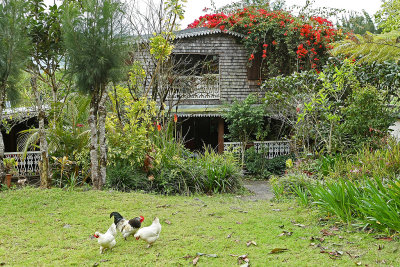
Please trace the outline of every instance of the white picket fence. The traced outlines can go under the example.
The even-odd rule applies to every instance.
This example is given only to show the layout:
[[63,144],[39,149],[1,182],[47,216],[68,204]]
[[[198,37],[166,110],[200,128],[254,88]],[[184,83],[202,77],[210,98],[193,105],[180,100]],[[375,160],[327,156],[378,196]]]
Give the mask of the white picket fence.
[[23,153],[21,152],[8,152],[4,153],[4,158],[13,158],[17,161],[18,165],[17,166],[18,172],[20,177],[35,176],[39,176],[39,162],[41,158],[41,156],[40,151],[28,151],[25,158],[23,158]]
[[[258,141],[252,142],[257,153],[264,153],[268,159],[271,159],[278,156],[287,155],[294,151],[292,151],[292,142],[290,141],[285,141],[281,140],[283,141]],[[241,151],[241,142],[225,142],[224,145],[224,151],[231,151],[236,153],[240,153]]]

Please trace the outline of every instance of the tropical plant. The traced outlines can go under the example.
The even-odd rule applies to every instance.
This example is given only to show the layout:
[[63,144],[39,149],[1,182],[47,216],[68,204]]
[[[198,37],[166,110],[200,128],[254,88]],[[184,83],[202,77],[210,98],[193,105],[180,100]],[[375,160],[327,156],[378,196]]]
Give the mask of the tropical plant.
[[241,101],[236,101],[224,112],[224,117],[228,124],[229,134],[229,138],[240,141],[242,150],[241,152],[242,158],[242,166],[244,165],[245,151],[247,145],[250,140],[253,136],[260,137],[267,135],[268,129],[265,125],[264,119],[265,115],[264,107],[258,103],[259,101],[256,96],[250,94],[245,100]]
[[17,170],[18,162],[14,159],[16,158],[3,158],[3,162],[5,171],[7,174],[18,175],[18,168]]
[[372,85],[354,89],[352,95],[345,101],[347,102],[345,106],[342,110],[343,123],[339,127],[339,131],[342,136],[341,141],[351,144],[349,149],[355,149],[363,146],[367,144],[372,148],[379,147],[381,139],[389,134],[389,127],[397,120],[391,109],[386,105],[378,91]]
[[354,217],[361,217],[363,216],[356,207],[358,207],[359,199],[363,198],[364,195],[362,190],[357,187],[352,182],[341,179],[337,180],[339,181],[326,182],[328,183],[322,183],[310,188],[310,192],[312,196],[314,204],[318,205],[321,209],[330,214],[334,214],[343,221],[349,224],[353,221]]
[[376,34],[372,34],[368,32],[363,35],[347,33],[344,39],[334,43],[331,52],[334,56],[344,56],[355,59],[360,62],[374,63],[377,62],[381,63],[385,61],[392,61],[397,62],[400,58],[400,47],[398,43],[399,30],[394,30],[388,33]]

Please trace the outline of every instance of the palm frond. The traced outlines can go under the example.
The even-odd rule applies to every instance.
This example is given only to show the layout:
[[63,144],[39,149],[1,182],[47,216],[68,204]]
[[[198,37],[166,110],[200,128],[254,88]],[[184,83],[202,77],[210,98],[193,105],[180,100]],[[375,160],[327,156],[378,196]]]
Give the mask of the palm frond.
[[331,51],[334,56],[340,55],[344,55],[351,58],[356,58],[360,63],[365,62],[371,63],[372,62],[382,62],[392,60],[396,61],[400,60],[400,44],[398,41],[400,37],[400,31],[393,31],[389,33],[379,34],[375,35],[368,32],[364,35],[355,35],[345,40],[335,43],[334,47]]

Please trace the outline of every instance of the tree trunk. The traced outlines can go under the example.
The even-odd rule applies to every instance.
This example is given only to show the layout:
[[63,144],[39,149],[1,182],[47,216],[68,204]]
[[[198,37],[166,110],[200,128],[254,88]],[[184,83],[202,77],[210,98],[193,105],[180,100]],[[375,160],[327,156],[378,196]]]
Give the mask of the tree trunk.
[[3,161],[4,156],[4,152],[5,148],[4,143],[3,136],[1,132],[3,115],[3,110],[5,99],[5,87],[3,84],[0,89],[0,132],[0,182],[2,182],[5,178],[5,173]]
[[106,131],[105,129],[106,111],[106,101],[108,96],[106,90],[107,89],[104,89],[99,104],[98,110],[99,120],[98,124],[99,128],[99,132],[100,160],[100,170],[99,174],[100,189],[105,184],[106,180],[106,176],[107,156]]
[[39,132],[41,159],[39,162],[40,180],[40,188],[51,188],[51,180],[49,172],[49,167],[48,148],[46,136],[45,125],[45,121],[46,115],[43,109],[42,103],[39,92],[37,88],[37,84],[36,77],[31,77],[31,83],[32,89],[35,97],[36,103],[38,110]]
[[98,94],[95,89],[92,95],[90,106],[90,113],[88,121],[90,129],[90,149],[91,171],[91,177],[93,184],[93,189],[101,190],[101,185],[99,182],[99,171],[98,148],[98,142],[97,123],[97,119],[98,103],[97,98]]

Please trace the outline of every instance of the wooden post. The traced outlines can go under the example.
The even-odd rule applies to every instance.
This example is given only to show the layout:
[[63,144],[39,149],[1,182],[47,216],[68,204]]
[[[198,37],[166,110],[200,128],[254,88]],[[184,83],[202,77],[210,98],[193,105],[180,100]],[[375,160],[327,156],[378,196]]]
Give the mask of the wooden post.
[[219,154],[223,154],[224,150],[224,119],[222,118],[218,118],[218,152]]

